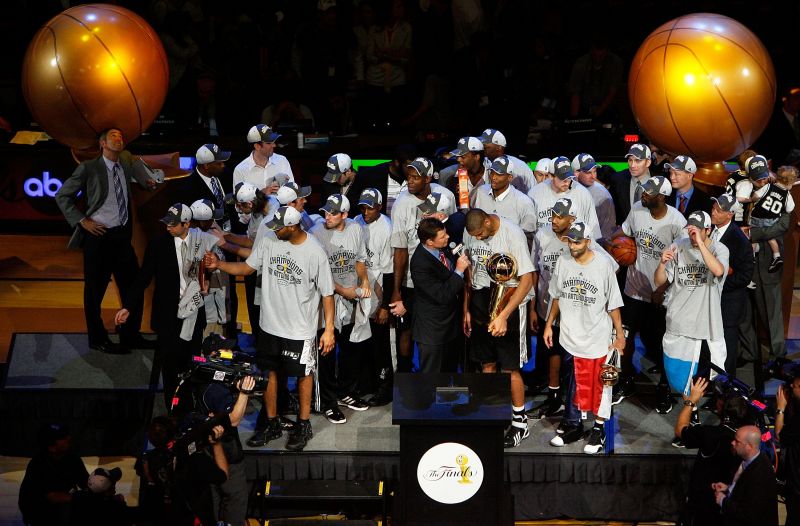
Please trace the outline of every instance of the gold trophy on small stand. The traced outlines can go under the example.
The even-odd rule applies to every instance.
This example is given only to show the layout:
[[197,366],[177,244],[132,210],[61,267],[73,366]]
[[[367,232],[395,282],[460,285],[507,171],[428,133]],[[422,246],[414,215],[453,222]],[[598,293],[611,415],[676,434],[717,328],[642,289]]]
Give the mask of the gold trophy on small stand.
[[489,277],[492,282],[490,302],[489,306],[490,322],[494,321],[498,313],[503,310],[516,289],[516,286],[509,286],[508,282],[513,280],[517,277],[518,265],[514,257],[508,254],[502,253],[494,253],[487,260],[485,267]]

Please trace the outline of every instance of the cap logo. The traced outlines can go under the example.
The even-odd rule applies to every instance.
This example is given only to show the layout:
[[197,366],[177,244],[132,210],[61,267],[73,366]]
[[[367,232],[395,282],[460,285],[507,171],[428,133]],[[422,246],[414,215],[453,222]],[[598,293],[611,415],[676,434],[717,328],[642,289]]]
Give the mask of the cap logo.
[[214,153],[218,153],[219,149],[219,147],[215,144],[211,146]]
[[334,170],[334,172],[337,168],[333,162],[332,161],[328,161],[327,166],[329,169],[330,170]]
[[428,160],[423,158],[420,162],[426,169],[429,167],[429,163]]
[[557,168],[569,167],[569,162],[565,160],[559,161]]
[[460,138],[458,142],[459,145],[465,145],[466,143],[466,139],[464,138]]
[[765,167],[765,163],[763,161],[759,160],[756,160],[750,163],[750,168],[754,169],[757,168],[761,168]]
[[269,131],[269,127],[265,125],[262,125],[260,129],[260,132],[263,134],[267,133]]
[[178,209],[174,206],[169,208],[169,212],[173,214],[178,215],[179,213]]
[[283,215],[280,211],[276,211],[274,215],[275,218],[280,221],[283,219]]
[[635,144],[630,148],[633,149],[639,150],[643,151],[644,150],[643,145],[639,144]]
[[328,198],[328,201],[339,205],[340,201],[339,197],[335,196],[332,196]]
[[378,196],[377,195],[376,192],[370,189],[363,192],[366,195],[374,198]]
[[500,164],[504,166],[508,164],[508,160],[506,158],[502,158],[497,160],[498,164]]

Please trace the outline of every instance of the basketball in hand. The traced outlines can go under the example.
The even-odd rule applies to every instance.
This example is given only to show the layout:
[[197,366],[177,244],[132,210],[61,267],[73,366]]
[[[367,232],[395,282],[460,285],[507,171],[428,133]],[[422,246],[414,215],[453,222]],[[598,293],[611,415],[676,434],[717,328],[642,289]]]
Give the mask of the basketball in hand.
[[609,246],[609,252],[610,254],[620,266],[631,266],[636,260],[637,252],[635,239],[627,236],[620,236],[612,240]]

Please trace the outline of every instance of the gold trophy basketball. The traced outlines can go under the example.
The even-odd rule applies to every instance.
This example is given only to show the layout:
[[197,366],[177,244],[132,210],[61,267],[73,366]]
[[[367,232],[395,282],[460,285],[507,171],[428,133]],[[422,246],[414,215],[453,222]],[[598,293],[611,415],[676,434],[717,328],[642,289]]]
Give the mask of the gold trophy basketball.
[[500,311],[505,307],[516,288],[507,285],[508,282],[515,279],[517,275],[518,267],[517,263],[514,257],[508,254],[502,253],[494,253],[487,260],[485,267],[489,277],[492,282],[490,303],[489,307],[490,321],[494,321]]

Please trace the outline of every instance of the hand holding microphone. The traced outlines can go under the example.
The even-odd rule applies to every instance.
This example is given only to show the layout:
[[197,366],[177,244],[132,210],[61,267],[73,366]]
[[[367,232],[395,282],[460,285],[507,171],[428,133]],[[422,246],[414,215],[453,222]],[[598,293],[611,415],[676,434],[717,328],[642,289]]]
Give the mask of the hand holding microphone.
[[455,270],[462,273],[469,267],[470,263],[469,258],[464,250],[463,244],[456,244],[452,241],[449,245],[450,250],[453,255],[458,257],[455,263]]

